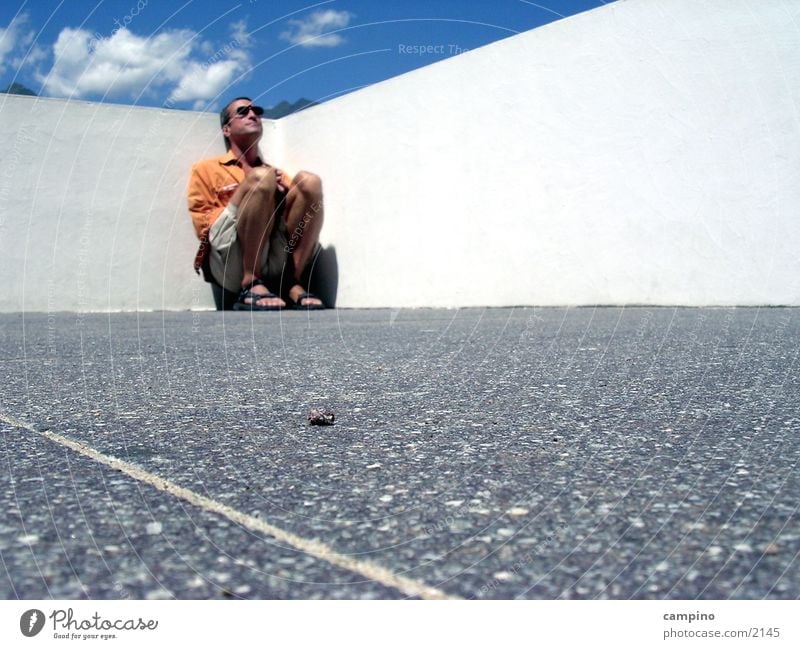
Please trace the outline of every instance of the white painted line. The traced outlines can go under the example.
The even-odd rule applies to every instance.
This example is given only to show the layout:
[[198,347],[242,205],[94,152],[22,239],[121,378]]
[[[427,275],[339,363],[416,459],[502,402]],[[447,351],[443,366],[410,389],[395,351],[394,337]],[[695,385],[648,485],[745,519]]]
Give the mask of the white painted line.
[[134,479],[210,512],[221,515],[243,526],[270,536],[283,543],[333,565],[358,574],[387,587],[396,589],[411,597],[433,600],[448,599],[460,599],[419,581],[399,575],[384,567],[341,554],[322,542],[299,536],[183,487],[149,472],[138,466],[100,452],[84,444],[50,431],[40,431],[26,423],[0,412],[0,420],[10,425],[35,433],[82,455],[128,475]]

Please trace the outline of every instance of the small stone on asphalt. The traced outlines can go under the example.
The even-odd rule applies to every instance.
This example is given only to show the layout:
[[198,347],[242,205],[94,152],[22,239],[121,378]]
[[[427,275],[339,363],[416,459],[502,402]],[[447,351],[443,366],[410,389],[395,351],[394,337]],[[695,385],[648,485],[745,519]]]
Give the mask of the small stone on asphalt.
[[161,535],[163,527],[160,522],[151,522],[146,525],[146,531],[148,535]]
[[307,418],[308,422],[312,425],[316,425],[321,426],[334,424],[335,415],[333,411],[325,408],[314,408],[309,411]]

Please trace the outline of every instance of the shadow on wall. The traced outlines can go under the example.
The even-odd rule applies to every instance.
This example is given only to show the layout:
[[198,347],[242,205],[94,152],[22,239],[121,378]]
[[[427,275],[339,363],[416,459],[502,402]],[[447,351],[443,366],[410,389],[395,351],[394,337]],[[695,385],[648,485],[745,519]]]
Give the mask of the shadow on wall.
[[335,308],[338,289],[338,264],[335,246],[331,245],[327,247],[321,247],[310,268],[308,282],[309,290],[319,296],[323,303],[330,308]]
[[[338,264],[335,246],[331,245],[327,247],[321,247],[302,279],[309,291],[317,295],[328,308],[335,308],[338,288]],[[227,290],[215,283],[210,283],[217,310],[231,310],[238,299],[238,293]],[[279,292],[288,302],[288,286],[283,285],[279,288]]]

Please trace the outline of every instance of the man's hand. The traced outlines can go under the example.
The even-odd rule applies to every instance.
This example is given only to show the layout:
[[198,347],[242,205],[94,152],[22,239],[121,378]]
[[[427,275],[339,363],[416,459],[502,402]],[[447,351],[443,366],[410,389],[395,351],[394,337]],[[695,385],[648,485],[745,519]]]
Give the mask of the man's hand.
[[276,176],[276,180],[279,191],[283,193],[287,192],[288,186],[286,182],[285,175],[283,171],[275,167]]

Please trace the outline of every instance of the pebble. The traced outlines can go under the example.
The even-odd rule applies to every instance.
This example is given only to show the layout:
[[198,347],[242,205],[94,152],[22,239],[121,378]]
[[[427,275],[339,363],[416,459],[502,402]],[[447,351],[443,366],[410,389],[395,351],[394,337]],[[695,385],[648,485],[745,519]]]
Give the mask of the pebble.
[[527,515],[530,511],[528,509],[521,507],[512,507],[506,511],[507,515],[518,517]]
[[154,590],[147,593],[145,598],[148,600],[161,600],[172,599],[173,597],[172,593],[167,590],[163,588],[158,589]]
[[500,571],[493,574],[493,578],[499,581],[503,582],[507,582],[513,580],[513,574],[507,571]]
[[160,522],[154,521],[146,525],[146,531],[148,535],[161,535],[163,527]]
[[324,426],[334,424],[335,418],[333,411],[325,408],[312,408],[307,415],[307,420],[311,425]]
[[32,534],[27,534],[17,538],[17,542],[22,544],[29,545],[33,545],[39,541],[38,535]]

